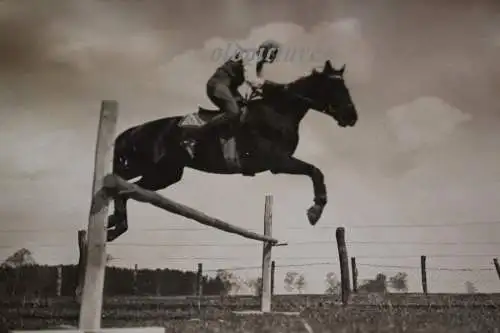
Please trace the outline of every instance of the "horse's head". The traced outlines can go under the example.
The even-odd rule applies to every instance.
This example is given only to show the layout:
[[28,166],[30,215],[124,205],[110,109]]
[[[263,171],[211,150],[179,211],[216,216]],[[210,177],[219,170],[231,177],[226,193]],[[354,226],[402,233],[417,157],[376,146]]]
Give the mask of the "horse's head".
[[312,102],[310,107],[316,110],[331,116],[336,120],[339,126],[343,127],[356,125],[358,117],[356,108],[352,100],[349,91],[345,84],[344,77],[345,65],[339,69],[335,69],[329,60],[327,60],[322,71],[314,70],[307,78],[310,86],[307,96]]

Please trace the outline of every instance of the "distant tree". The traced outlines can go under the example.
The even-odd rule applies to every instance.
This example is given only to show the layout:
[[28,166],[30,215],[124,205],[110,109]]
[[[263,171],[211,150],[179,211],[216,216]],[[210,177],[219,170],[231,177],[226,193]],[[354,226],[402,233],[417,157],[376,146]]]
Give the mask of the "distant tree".
[[407,282],[408,274],[404,272],[399,272],[393,276],[389,278],[389,286],[397,291],[407,292],[408,290],[408,284]]
[[245,283],[251,290],[254,296],[261,296],[262,288],[262,279],[263,278],[260,277],[256,278],[245,281]]
[[286,291],[291,292],[295,289],[295,282],[297,278],[300,275],[296,272],[287,272],[284,279],[284,287]]
[[307,284],[306,280],[303,274],[299,274],[295,280],[295,287],[297,291],[301,294],[304,290],[306,288]]
[[474,284],[474,283],[470,281],[466,281],[465,284],[466,292],[470,294],[473,294],[478,292],[478,290]]
[[381,292],[385,293],[387,290],[387,278],[385,274],[380,273],[376,275],[375,279],[371,280],[366,280],[359,286],[358,291],[363,292]]
[[335,273],[331,272],[330,272],[326,274],[325,281],[327,287],[325,291],[325,294],[336,294],[336,295],[340,294],[341,290],[341,286],[340,282],[337,278]]
[[239,278],[232,272],[225,270],[220,269],[222,270],[218,270],[216,274],[216,278],[220,280],[224,287],[223,295],[224,294],[238,293],[241,288],[241,282]]
[[31,251],[25,248],[23,248],[17,251],[7,258],[5,260],[0,266],[1,267],[9,267],[13,268],[25,266],[30,266],[37,265],[36,261],[34,260],[33,255]]

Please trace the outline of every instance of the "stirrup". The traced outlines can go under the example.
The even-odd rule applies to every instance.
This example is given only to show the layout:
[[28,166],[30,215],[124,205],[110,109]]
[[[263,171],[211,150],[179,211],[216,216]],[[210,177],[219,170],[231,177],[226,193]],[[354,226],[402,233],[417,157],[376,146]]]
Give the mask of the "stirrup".
[[190,156],[192,158],[194,158],[195,153],[195,149],[196,141],[193,139],[187,139],[182,141],[181,140],[181,145],[186,151]]

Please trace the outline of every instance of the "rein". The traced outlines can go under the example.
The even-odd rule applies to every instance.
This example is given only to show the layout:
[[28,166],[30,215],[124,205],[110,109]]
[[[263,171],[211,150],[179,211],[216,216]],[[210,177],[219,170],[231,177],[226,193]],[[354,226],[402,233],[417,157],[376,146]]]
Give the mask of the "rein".
[[[316,102],[312,99],[303,95],[293,92],[291,92],[288,88],[288,84],[285,84],[283,89],[284,93],[290,96],[295,99],[299,100],[305,103],[308,107],[309,108],[313,108],[314,105],[315,107]],[[256,89],[252,87],[251,88],[251,92],[249,95],[245,96],[245,101],[247,102],[257,97],[263,97],[263,95],[260,89]],[[322,113],[326,113],[325,109],[318,107],[316,110]]]

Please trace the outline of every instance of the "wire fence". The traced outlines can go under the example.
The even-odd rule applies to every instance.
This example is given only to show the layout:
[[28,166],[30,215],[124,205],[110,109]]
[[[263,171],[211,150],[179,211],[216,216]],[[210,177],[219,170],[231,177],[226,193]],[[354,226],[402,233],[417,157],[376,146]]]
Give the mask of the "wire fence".
[[[491,259],[498,257],[500,250],[500,241],[484,240],[452,240],[442,241],[412,240],[377,240],[347,239],[347,245],[357,262],[358,273],[375,271],[380,272],[409,271],[416,277],[422,269],[421,265],[398,264],[398,262],[421,258],[423,254],[430,259],[439,259],[439,264],[435,263],[424,269],[431,273],[430,280],[439,272],[489,274],[487,279],[482,276],[475,276],[476,280],[486,281],[498,284],[499,277]],[[129,266],[134,261],[143,265],[163,267],[180,263],[190,263],[193,267],[195,262],[209,263],[216,267],[205,269],[204,273],[215,273],[221,270],[237,272],[245,271],[260,270],[262,265],[234,265],[230,263],[258,262],[259,257],[243,255],[207,255],[208,248],[232,249],[245,249],[260,248],[263,244],[245,241],[221,243],[205,240],[198,242],[123,242],[107,243],[111,253],[110,265]],[[321,267],[326,271],[338,271],[338,256],[332,249],[335,245],[335,239],[321,239],[317,240],[293,240],[287,242],[287,249],[295,248],[302,253],[307,252],[308,247],[329,247],[327,256],[282,255],[281,249],[273,259],[277,262],[276,269],[284,270],[296,268]],[[363,229],[407,229],[411,232],[414,228],[440,228],[485,227],[500,226],[500,221],[471,221],[453,223],[397,224],[372,224],[348,226],[348,230]],[[47,233],[75,233],[75,228],[55,228],[51,229],[0,229],[0,237],[15,234],[21,235]],[[133,229],[134,233],[143,234],[146,238],[149,233],[171,232],[175,231],[192,232],[209,231],[211,228],[195,227],[163,227],[153,228]],[[75,248],[75,242],[55,242],[45,243],[30,241],[22,245],[32,251],[50,248],[57,250]],[[194,249],[199,248],[204,255],[167,255],[163,253],[146,253],[147,249],[177,249]],[[445,259],[464,261],[483,262],[470,268],[465,265],[445,265],[441,262]],[[8,245],[4,242],[0,246],[0,251],[10,255],[19,248],[15,245]],[[121,256],[124,249],[142,249],[133,253],[140,257]],[[311,230],[307,227],[288,227],[280,230],[280,232]],[[402,249],[419,246],[423,253],[405,253]],[[334,230],[337,226],[316,226],[316,230]],[[472,276],[465,276],[457,280],[470,280]],[[374,253],[375,248],[386,252],[380,254]],[[474,248],[488,248],[488,251],[478,251]],[[433,251],[425,250],[432,247]],[[385,251],[390,247],[390,252]]]

